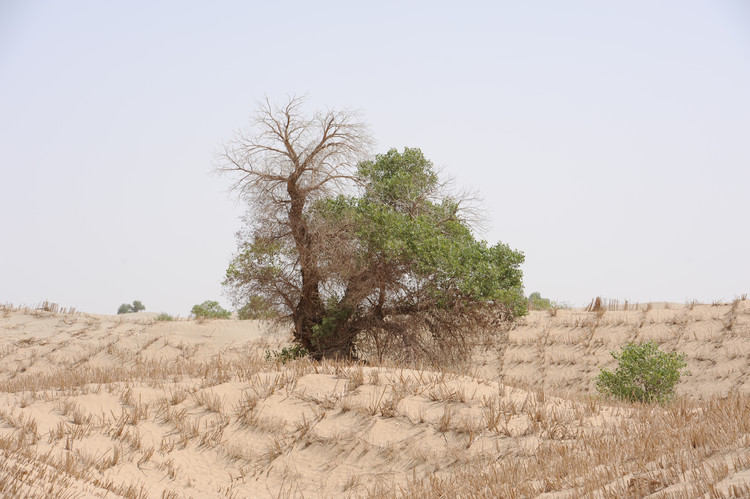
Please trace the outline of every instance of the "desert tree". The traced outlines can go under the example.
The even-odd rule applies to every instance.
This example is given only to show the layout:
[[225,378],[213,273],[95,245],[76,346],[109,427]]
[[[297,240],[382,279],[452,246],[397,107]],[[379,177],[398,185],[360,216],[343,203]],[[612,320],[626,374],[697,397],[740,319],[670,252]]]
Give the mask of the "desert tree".
[[330,110],[307,117],[302,112],[303,99],[293,98],[283,107],[272,107],[266,100],[248,130],[238,132],[222,153],[218,171],[234,176],[233,186],[250,205],[244,227],[238,233],[238,251],[228,267],[224,284],[238,307],[259,296],[274,309],[293,320],[295,341],[317,355],[358,355],[358,348],[365,344],[380,357],[396,350],[422,356],[436,352],[430,345],[455,353],[463,348],[467,335],[499,312],[506,318],[525,312],[520,266],[524,256],[501,243],[491,246],[475,239],[460,197],[447,195],[435,169],[419,149],[391,150],[372,159],[367,156],[371,143],[367,128],[354,112]]
[[191,312],[197,319],[228,319],[232,316],[230,312],[222,308],[217,301],[207,300],[192,307]]
[[122,314],[139,312],[145,310],[146,308],[140,300],[136,300],[131,304],[123,303],[118,309],[117,314]]
[[[315,113],[309,118],[304,112],[305,98],[291,98],[284,107],[274,107],[267,99],[263,102],[249,128],[237,132],[233,140],[226,145],[217,167],[220,173],[230,174],[234,179],[233,187],[248,203],[251,209],[245,218],[246,232],[239,235],[241,251],[228,270],[228,283],[242,290],[233,297],[240,301],[252,295],[262,296],[293,318],[296,339],[306,348],[313,349],[310,342],[312,327],[322,322],[325,306],[320,290],[323,279],[320,269],[319,235],[311,230],[308,212],[312,203],[327,196],[345,191],[357,180],[353,174],[358,162],[367,156],[372,143],[368,127],[360,121],[357,113],[349,110],[331,110]],[[247,273],[238,276],[240,269]]]
[[463,209],[465,198],[450,194],[431,163],[418,148],[405,148],[402,152],[392,149],[358,165],[357,176],[362,188],[357,195],[329,197],[315,203],[310,217],[319,233],[326,235],[321,268],[328,279],[325,321],[313,328],[313,340],[335,350],[350,351],[368,343],[368,349],[381,359],[397,352],[414,360],[459,360],[466,355],[478,332],[525,312],[520,265],[524,255],[501,243],[490,245],[474,238],[471,222],[475,213]]

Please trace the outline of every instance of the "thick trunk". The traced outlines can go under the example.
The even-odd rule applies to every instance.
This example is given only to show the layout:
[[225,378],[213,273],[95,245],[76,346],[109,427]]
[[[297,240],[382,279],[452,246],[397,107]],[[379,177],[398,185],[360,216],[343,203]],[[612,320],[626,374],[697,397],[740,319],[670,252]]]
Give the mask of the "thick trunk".
[[312,242],[304,217],[305,198],[296,185],[296,177],[291,177],[287,185],[287,190],[291,199],[291,207],[289,213],[289,221],[291,230],[299,256],[301,278],[302,282],[300,299],[293,313],[295,328],[294,336],[307,350],[314,351],[315,347],[312,342],[312,327],[320,322],[324,308],[319,295],[320,276],[317,267],[317,261]]

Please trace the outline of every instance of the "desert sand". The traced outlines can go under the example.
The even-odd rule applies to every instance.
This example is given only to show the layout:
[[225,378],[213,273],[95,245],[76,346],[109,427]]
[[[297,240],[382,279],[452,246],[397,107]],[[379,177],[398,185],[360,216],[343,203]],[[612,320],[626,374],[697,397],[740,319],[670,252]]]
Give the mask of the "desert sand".
[[[284,363],[265,359],[265,352],[289,345],[292,337],[281,327],[261,321],[155,321],[154,314],[100,315],[51,312],[7,305],[0,307],[0,494],[4,497],[131,497],[136,498],[295,497],[750,497],[750,300],[721,304],[639,304],[627,310],[532,312],[509,330],[489,336],[466,366],[454,370],[416,366],[372,365],[302,359]],[[652,340],[664,350],[685,351],[691,373],[679,383],[677,400],[667,407],[627,404],[598,398],[593,379],[601,368],[616,365],[609,353],[630,341]]]

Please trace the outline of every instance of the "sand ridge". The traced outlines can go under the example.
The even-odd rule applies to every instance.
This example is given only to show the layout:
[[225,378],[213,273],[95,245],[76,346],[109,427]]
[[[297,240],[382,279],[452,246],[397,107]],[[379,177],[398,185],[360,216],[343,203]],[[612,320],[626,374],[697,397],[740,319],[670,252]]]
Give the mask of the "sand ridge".
[[[439,495],[580,497],[584,492],[603,497],[660,493],[689,497],[712,489],[717,495],[750,492],[750,403],[745,391],[746,371],[731,363],[748,356],[748,302],[731,305],[593,313],[577,311],[535,312],[515,325],[506,344],[486,344],[478,360],[462,372],[302,360],[284,363],[265,361],[263,352],[288,344],[291,337],[272,324],[252,321],[158,322],[147,316],[100,316],[3,309],[0,324],[0,492],[9,496],[126,497],[428,497]],[[684,383],[706,400],[684,399],[670,408],[644,407],[605,402],[589,397],[591,366],[607,362],[607,349],[634,336],[687,350],[695,378]]]

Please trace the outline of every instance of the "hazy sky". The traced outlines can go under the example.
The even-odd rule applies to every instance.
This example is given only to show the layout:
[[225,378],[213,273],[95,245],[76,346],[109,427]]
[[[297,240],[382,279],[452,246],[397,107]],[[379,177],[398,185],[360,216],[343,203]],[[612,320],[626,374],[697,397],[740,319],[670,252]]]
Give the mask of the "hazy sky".
[[229,306],[220,286],[245,207],[227,194],[228,180],[211,175],[215,154],[236,129],[245,126],[263,95],[280,104],[288,95],[309,93],[311,108],[355,106],[371,126],[379,153],[393,147],[418,147],[462,187],[478,189],[492,227],[480,237],[524,251],[525,290],[580,306],[596,295],[635,301],[728,300],[750,290],[750,6],[743,0],[669,1],[369,2],[133,2],[0,0],[0,302],[33,304],[45,299],[90,312],[115,313],[119,304],[140,298],[150,310],[186,315],[194,304],[214,298]]

